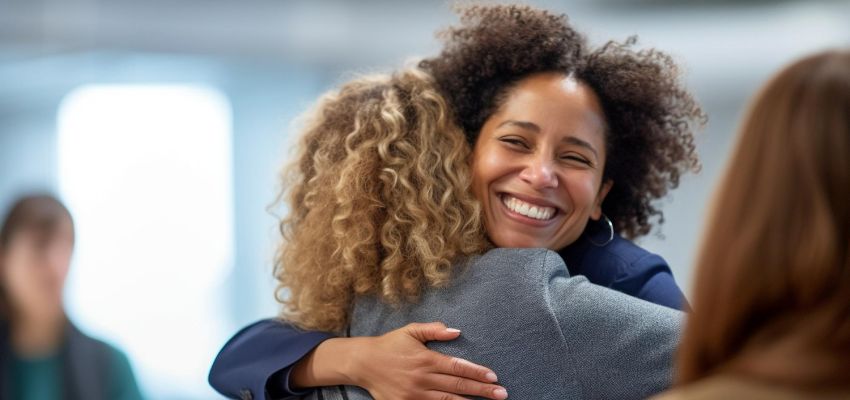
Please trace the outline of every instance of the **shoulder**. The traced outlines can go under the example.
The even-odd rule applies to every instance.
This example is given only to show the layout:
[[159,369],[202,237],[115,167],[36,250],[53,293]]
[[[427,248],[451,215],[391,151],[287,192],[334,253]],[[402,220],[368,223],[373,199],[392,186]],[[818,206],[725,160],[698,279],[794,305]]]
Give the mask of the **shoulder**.
[[614,245],[621,250],[617,251],[625,256],[624,261],[620,266],[617,275],[609,287],[654,303],[680,310],[687,310],[689,307],[683,293],[675,281],[671,268],[663,258],[644,249],[630,241],[622,239]]
[[689,308],[681,291],[674,279],[670,267],[663,258],[616,234],[613,240],[605,246],[597,246],[582,242],[578,246],[585,246],[585,255],[581,260],[581,265],[575,268],[576,273],[586,276],[591,282],[658,304],[681,310]]
[[458,280],[458,284],[471,283],[477,284],[486,283],[498,285],[502,282],[507,282],[514,286],[525,283],[532,284],[539,284],[546,277],[554,273],[560,273],[568,275],[566,266],[560,256],[553,251],[541,248],[495,248],[479,256],[473,257],[461,265],[462,274]]
[[635,279],[642,281],[651,276],[661,273],[672,275],[670,268],[666,261],[662,257],[643,248],[631,241],[618,236],[610,243],[611,247],[608,251],[612,257],[617,257],[620,261],[620,266],[617,277],[617,281],[625,281],[631,279]]
[[77,371],[76,377],[82,382],[94,382],[94,379],[100,379],[108,385],[124,385],[128,382],[135,386],[131,364],[127,356],[118,348],[98,339],[85,334],[73,325],[69,323],[66,348],[68,359],[68,366],[72,369]]
[[566,254],[569,262],[577,264],[569,266],[575,273],[587,276],[593,282],[605,286],[611,286],[614,282],[626,280],[632,277],[650,273],[669,272],[669,267],[663,258],[618,235],[614,235],[613,240],[604,246],[597,246],[590,243],[584,238],[573,246],[581,250],[581,257],[576,257],[573,253],[580,253],[575,251]]
[[553,251],[543,248],[494,248],[478,256],[471,257],[468,262],[475,264],[500,265],[509,265],[518,262],[535,263],[544,262],[549,257],[558,257],[558,254]]
[[612,262],[624,266],[637,266],[655,263],[661,263],[666,265],[666,262],[659,256],[647,250],[633,242],[618,235],[614,235],[612,241],[605,246],[598,247],[593,245],[590,253],[599,258],[607,258]]
[[118,351],[112,346],[101,340],[88,335],[80,330],[74,325],[69,323],[67,335],[67,345],[70,351],[84,357],[90,359],[94,358],[107,364],[113,359],[113,355]]

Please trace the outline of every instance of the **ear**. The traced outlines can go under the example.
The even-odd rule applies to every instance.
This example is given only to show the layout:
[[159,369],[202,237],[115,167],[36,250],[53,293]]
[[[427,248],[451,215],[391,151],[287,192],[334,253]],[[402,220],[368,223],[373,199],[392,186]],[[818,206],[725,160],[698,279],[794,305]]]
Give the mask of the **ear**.
[[594,206],[594,208],[591,214],[591,218],[594,220],[599,220],[602,216],[602,210],[601,206],[605,198],[612,188],[614,183],[612,179],[607,179],[601,184]]

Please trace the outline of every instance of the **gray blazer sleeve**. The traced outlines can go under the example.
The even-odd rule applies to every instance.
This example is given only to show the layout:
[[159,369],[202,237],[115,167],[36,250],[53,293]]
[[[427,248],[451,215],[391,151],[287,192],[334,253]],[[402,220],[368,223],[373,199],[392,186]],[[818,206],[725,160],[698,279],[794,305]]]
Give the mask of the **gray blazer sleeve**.
[[581,386],[584,399],[642,399],[666,389],[671,385],[674,350],[678,343],[683,316],[681,312],[644,301],[591,283],[581,276],[569,277],[560,257],[555,252],[547,252],[543,261],[543,276],[549,280],[545,284],[547,301],[560,326],[577,379]]

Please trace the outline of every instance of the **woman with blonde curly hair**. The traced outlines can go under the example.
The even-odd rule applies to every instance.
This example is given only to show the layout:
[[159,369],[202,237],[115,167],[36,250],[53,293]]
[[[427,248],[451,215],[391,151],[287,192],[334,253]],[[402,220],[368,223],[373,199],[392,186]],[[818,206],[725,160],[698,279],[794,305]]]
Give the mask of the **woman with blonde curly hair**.
[[[498,247],[546,248],[557,251],[572,275],[584,275],[592,282],[647,301],[679,309],[688,307],[665,261],[628,240],[646,234],[662,216],[652,203],[677,185],[681,174],[698,167],[692,141],[693,130],[703,119],[702,111],[679,82],[675,65],[663,52],[632,50],[633,41],[612,42],[595,50],[560,16],[523,6],[472,7],[464,11],[461,26],[446,31],[446,47],[439,56],[424,60],[419,66],[434,79],[433,85],[444,100],[445,112],[456,127],[460,126],[470,147],[471,183],[468,188],[482,205],[481,214],[488,241]],[[296,393],[289,385],[307,387],[330,383],[358,383],[374,392],[392,393],[392,398],[421,398],[423,391],[466,394],[497,398],[479,391],[495,380],[492,371],[418,348],[397,347],[390,351],[368,353],[379,362],[364,363],[353,380],[339,379],[342,368],[363,352],[337,345],[346,339],[327,340],[328,335],[315,332],[300,332],[274,322],[261,322],[241,331],[222,351],[209,377],[214,387],[232,396],[249,387],[255,394],[269,391],[272,396]],[[439,269],[390,275],[379,284],[343,276],[335,266],[323,271],[336,287],[386,291],[387,299],[401,299],[420,290],[412,282],[438,283],[442,278]],[[457,338],[457,333],[436,324],[407,329],[408,336],[428,340]],[[336,235],[363,237],[362,227],[340,223]],[[317,302],[344,308],[346,294],[334,294]],[[364,253],[339,251],[349,271]],[[346,324],[341,316],[315,315],[305,319],[325,318],[334,322],[324,327],[333,330]],[[411,364],[409,354],[427,354],[427,363]],[[398,245],[386,252],[394,255],[404,239],[392,235]],[[285,350],[273,356],[264,350],[270,346]],[[306,282],[314,278],[311,271],[301,270]],[[410,371],[406,379],[396,379],[399,371]],[[298,326],[320,330],[316,323]],[[349,204],[350,212],[367,212]],[[334,353],[338,362],[321,356]],[[352,108],[347,120],[354,125]],[[370,366],[385,366],[386,373]],[[289,255],[277,260],[290,262]],[[351,217],[343,209],[343,220]],[[326,217],[325,224],[337,222]]]
[[290,211],[280,226],[284,239],[279,249],[275,275],[280,282],[278,299],[284,306],[284,318],[304,329],[341,333],[348,324],[351,305],[357,296],[372,295],[392,304],[416,300],[424,288],[445,286],[453,271],[453,262],[462,257],[481,253],[489,247],[482,228],[479,204],[470,192],[469,149],[460,130],[452,121],[444,100],[424,73],[410,69],[393,77],[377,76],[358,79],[323,97],[308,117],[296,160],[284,173]]

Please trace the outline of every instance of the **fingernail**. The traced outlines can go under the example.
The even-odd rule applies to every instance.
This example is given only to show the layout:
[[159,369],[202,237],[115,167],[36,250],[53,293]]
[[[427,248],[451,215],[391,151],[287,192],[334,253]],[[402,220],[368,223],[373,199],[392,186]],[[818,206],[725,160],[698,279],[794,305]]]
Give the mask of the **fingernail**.
[[505,399],[509,396],[507,396],[507,392],[504,388],[494,389],[494,396],[498,398],[499,399]]
[[460,333],[461,331],[457,329],[453,328],[447,328],[446,331],[452,333]]
[[489,381],[493,382],[497,382],[498,380],[497,375],[493,372],[488,372],[485,376]]

